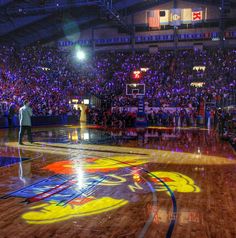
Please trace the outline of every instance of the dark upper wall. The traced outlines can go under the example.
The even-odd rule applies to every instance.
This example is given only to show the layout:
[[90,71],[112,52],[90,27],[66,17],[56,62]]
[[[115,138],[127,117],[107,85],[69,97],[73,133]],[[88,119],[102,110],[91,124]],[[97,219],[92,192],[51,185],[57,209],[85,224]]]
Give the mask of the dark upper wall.
[[[103,22],[110,22],[106,25],[110,26],[111,21],[102,10],[101,12],[101,6],[97,2],[94,6],[80,5],[82,1],[60,0],[59,6],[56,6],[55,0],[44,1],[47,3],[44,7],[40,7],[39,3],[34,1],[11,1],[5,0],[0,3],[1,10],[0,13],[0,30],[1,42],[9,42],[14,41],[22,46],[29,44],[33,44],[38,41],[42,43],[54,40],[62,37],[64,32],[63,25],[63,19],[65,14],[70,14],[78,26],[82,29],[90,28],[92,26],[97,26]],[[173,8],[173,1],[165,0],[152,0],[148,1],[136,0],[114,0],[113,4],[122,14],[127,13],[130,15],[134,12],[134,20],[136,25],[146,25],[147,21],[146,16],[146,9],[153,9],[157,8],[162,9],[169,9]],[[220,5],[220,0],[190,0],[188,1],[178,0],[178,7],[183,8],[207,7],[207,13],[208,19],[217,19],[219,16],[218,6]],[[110,37],[106,30],[96,30],[96,38],[100,35],[103,37]],[[81,34],[81,39],[90,37],[91,34],[86,31],[82,30]],[[236,12],[235,11],[236,4],[234,4],[228,17],[235,17]],[[111,30],[111,36],[116,34],[114,30]],[[75,32],[78,30],[72,27],[71,32]],[[128,21],[131,22],[131,16],[128,16]],[[53,8],[47,6],[48,4],[54,6]],[[26,8],[26,12],[20,8]],[[235,0],[230,0],[230,2],[236,2]],[[208,2],[212,4],[201,4]],[[12,16],[12,12],[16,11]],[[33,7],[34,10],[30,9]]]
[[[208,4],[196,3],[185,1],[177,1],[177,8],[182,8],[180,9],[187,8],[197,8],[201,7],[204,11],[207,20],[212,20],[219,19],[220,17],[220,15],[219,6],[217,5]],[[145,10],[139,12],[134,15],[135,22],[136,24],[140,24],[147,23],[146,12]],[[150,8],[150,10],[158,9],[162,10],[171,9],[173,8],[173,2],[168,2],[168,3],[158,6]],[[236,10],[235,8],[231,8],[229,13],[228,16],[230,18],[235,18],[236,16]]]
[[[200,7],[205,10],[204,11],[208,20],[210,21],[219,19],[219,11],[218,6],[217,6],[210,4],[206,4],[196,3],[185,1],[178,1],[178,3],[177,7],[180,8],[196,8]],[[122,33],[121,33],[115,28],[105,24],[105,25],[98,26],[94,31],[94,36],[96,39],[107,38],[111,38],[115,37],[124,36],[128,34]],[[147,25],[147,19],[146,15],[147,10],[143,10],[134,14],[134,24],[137,25]],[[166,31],[159,30],[157,31],[148,31],[150,30],[146,31],[136,32],[136,35],[157,34],[167,34],[173,32],[172,30]],[[82,30],[79,34],[79,39],[91,39],[92,37],[92,30],[90,29],[85,29],[87,30]],[[168,2],[155,7],[153,7],[148,10],[161,9],[159,10],[172,9],[173,7],[173,1]],[[197,28],[180,30],[185,33],[189,31],[194,32],[203,32],[211,30],[207,28],[201,28]],[[236,16],[236,9],[231,9],[230,15],[228,16],[232,18]],[[68,36],[60,39],[59,41],[62,40],[69,40],[72,38]],[[129,22],[132,22],[131,16],[129,16],[128,19]],[[220,30],[215,27],[213,28],[210,29],[218,30]]]

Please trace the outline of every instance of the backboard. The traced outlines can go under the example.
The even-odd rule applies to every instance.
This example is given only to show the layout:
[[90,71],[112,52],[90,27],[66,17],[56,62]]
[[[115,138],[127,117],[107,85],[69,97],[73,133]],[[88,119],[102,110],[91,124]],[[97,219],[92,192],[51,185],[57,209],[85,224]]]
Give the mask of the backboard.
[[144,96],[145,94],[145,84],[138,84],[135,83],[131,84],[127,84],[126,87],[126,95],[136,96],[140,95]]

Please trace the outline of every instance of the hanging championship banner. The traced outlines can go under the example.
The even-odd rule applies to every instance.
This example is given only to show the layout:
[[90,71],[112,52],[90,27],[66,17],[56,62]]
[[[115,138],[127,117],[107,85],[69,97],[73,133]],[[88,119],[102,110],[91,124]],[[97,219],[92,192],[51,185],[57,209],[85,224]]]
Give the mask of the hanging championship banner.
[[170,25],[175,26],[180,26],[181,24],[181,9],[171,9],[170,16]]
[[192,9],[190,8],[183,8],[185,9],[181,9],[181,20],[182,24],[191,24],[192,22]]
[[170,10],[160,10],[160,25],[169,25],[170,19]]
[[194,22],[198,22],[203,20],[203,12],[201,8],[196,8],[198,9],[192,9],[192,20],[193,24]]

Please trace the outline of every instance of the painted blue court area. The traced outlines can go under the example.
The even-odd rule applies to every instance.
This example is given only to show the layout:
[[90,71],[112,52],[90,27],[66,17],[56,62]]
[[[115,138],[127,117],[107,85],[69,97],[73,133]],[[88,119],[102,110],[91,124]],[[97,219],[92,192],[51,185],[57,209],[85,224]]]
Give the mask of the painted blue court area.
[[0,167],[4,167],[19,163],[27,160],[30,160],[30,158],[24,158],[14,157],[10,157],[0,156]]

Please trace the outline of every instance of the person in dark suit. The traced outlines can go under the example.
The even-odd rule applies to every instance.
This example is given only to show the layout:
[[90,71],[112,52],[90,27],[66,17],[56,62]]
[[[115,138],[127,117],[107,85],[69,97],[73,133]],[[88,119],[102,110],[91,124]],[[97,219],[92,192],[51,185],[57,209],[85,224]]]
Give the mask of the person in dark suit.
[[225,116],[223,110],[220,108],[217,113],[218,121],[218,130],[220,137],[222,137],[224,133],[225,120]]
[[14,126],[13,121],[13,120],[15,113],[15,106],[12,102],[12,104],[10,104],[7,117],[8,117],[8,127],[10,127],[10,128]]

